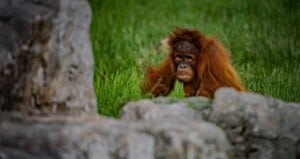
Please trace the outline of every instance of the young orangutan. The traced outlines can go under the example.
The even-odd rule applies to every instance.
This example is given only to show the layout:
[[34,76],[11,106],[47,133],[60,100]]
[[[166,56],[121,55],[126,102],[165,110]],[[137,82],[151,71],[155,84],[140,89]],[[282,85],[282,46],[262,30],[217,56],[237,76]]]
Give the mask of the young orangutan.
[[240,79],[230,61],[229,54],[219,41],[215,39],[206,37],[201,33],[195,30],[179,28],[168,37],[169,52],[163,63],[159,67],[148,66],[146,70],[144,82],[141,87],[143,93],[147,93],[149,92],[154,96],[166,96],[173,90],[176,79],[177,80],[183,83],[185,96],[203,96],[211,98],[213,97],[216,90],[221,87],[232,87],[239,91],[243,91],[245,90],[241,83]]

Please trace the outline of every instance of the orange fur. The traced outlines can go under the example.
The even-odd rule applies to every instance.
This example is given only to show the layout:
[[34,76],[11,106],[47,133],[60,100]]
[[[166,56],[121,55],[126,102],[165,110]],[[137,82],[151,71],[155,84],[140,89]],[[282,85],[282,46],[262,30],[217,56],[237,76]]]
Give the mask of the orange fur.
[[157,67],[147,66],[145,77],[146,80],[144,82],[142,86],[142,92],[145,93],[149,92],[155,96],[165,96],[169,94],[172,91],[176,80],[175,75],[174,67],[172,58],[169,55],[164,62],[159,66]]
[[176,80],[175,69],[173,58],[174,51],[173,49],[178,41],[182,40],[186,40],[194,44],[198,48],[195,54],[197,58],[195,71],[196,75],[195,79],[191,82],[182,84],[184,85],[184,91],[186,96],[199,96],[212,97],[217,89],[221,87],[232,87],[239,91],[243,91],[245,90],[235,70],[231,64],[229,54],[227,50],[223,46],[220,42],[213,38],[209,38],[205,36],[201,33],[195,30],[185,29],[178,29],[168,38],[170,50],[164,62],[160,66],[156,67],[148,66],[145,76],[145,80],[141,88],[143,93],[150,92],[152,95],[157,96],[163,95],[164,96],[168,95],[172,90],[174,86]]

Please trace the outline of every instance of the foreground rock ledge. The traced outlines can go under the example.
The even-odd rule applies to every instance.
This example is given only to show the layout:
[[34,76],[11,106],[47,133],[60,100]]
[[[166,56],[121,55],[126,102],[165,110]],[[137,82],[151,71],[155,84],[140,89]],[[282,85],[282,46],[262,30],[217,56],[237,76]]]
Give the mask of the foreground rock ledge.
[[0,113],[0,159],[16,158],[29,159],[45,159],[49,158],[58,159],[92,159],[96,158],[103,159],[144,159],[165,158],[180,159],[184,158],[203,159],[228,159],[227,154],[229,151],[230,146],[222,130],[213,124],[202,121],[169,118],[153,121],[117,121],[112,119],[101,117],[87,117],[89,116],[73,117],[52,116],[46,117],[31,117],[18,114],[14,114]]
[[[214,99],[211,104],[206,100],[202,98],[190,98],[182,100],[172,100],[165,98],[151,100],[146,100],[130,103],[123,109],[123,114],[122,119],[131,121],[140,120],[159,120],[170,117],[177,118],[183,118],[189,120],[196,120],[200,122],[203,120],[213,123],[219,126],[225,131],[228,138],[233,147],[232,151],[234,159],[281,159],[285,158],[292,159],[300,159],[300,104],[288,103],[268,97],[263,96],[251,93],[240,93],[232,89],[224,88],[216,92]],[[193,107],[193,110],[188,107]]]
[[28,116],[17,113],[0,113],[0,158],[20,158],[24,159],[35,158],[63,159],[74,158],[129,159],[159,159],[163,158],[182,159],[224,159],[228,158],[239,159],[279,159],[283,158],[294,159],[299,159],[300,155],[299,141],[300,133],[300,104],[286,103],[282,101],[250,93],[239,93],[232,89],[221,89],[216,93],[214,101],[199,97],[189,98],[181,100],[166,98],[159,98],[151,100],[144,100],[128,103],[123,110],[121,120],[117,120],[99,116],[62,116],[58,115],[40,116]]

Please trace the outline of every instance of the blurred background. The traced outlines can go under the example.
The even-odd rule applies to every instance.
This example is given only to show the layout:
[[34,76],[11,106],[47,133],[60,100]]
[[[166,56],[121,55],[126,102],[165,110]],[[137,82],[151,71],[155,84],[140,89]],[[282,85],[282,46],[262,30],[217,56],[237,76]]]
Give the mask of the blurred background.
[[[98,100],[98,109],[101,114],[118,117],[122,106],[129,101],[144,98],[149,98],[149,96],[143,96],[140,91],[140,86],[143,76],[144,67],[147,63],[155,65],[160,63],[167,54],[161,50],[157,50],[158,43],[177,27],[184,27],[196,29],[207,35],[218,39],[230,50],[232,62],[239,74],[245,86],[249,91],[291,102],[300,102],[300,2],[296,0],[229,0],[223,1],[217,0],[106,0],[89,0],[93,11],[93,20],[91,28],[91,32],[95,61],[95,72],[94,83]],[[178,82],[171,96],[178,98],[184,98],[182,87]]]

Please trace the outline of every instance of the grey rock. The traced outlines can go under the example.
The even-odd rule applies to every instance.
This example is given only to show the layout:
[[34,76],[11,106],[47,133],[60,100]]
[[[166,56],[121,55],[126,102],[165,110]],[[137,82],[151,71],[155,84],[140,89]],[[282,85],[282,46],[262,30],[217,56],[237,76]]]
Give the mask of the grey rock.
[[0,113],[0,157],[4,159],[9,158],[29,158],[64,159],[79,158],[92,159],[96,158],[107,159],[121,159],[125,158],[132,159],[152,159],[156,158],[189,159],[226,159],[230,149],[230,146],[223,132],[213,124],[203,122],[173,118],[167,118],[163,120],[115,121],[117,120],[96,116],[65,116],[53,115],[44,117],[38,116],[33,117],[20,114],[8,113]]
[[[203,98],[196,97],[192,98],[188,98],[181,100],[176,100],[168,98],[161,98],[150,100],[144,100],[127,104],[123,109],[122,119],[131,121],[142,120],[153,121],[178,118],[179,119],[203,122],[203,120],[214,123],[224,130],[232,146],[232,158],[243,159],[279,159],[283,158],[296,159],[300,158],[300,104],[292,103],[288,103],[269,97],[267,97],[252,93],[241,93],[229,88],[221,88],[216,94],[212,104],[203,102]],[[193,101],[193,107],[190,106],[190,101]]]
[[300,141],[300,104],[288,103],[268,97],[266,97],[252,93],[240,93],[232,89],[221,89],[216,92],[214,101],[213,101],[211,114],[209,120],[222,127],[226,132],[228,137],[234,148],[235,158],[244,159],[242,158],[253,159],[280,159],[284,158],[295,159],[299,159],[300,157],[299,145]]
[[48,115],[44,117],[40,116],[30,116],[12,113],[0,113],[0,158],[93,158],[116,159],[127,158],[131,159],[140,158],[153,159],[157,158],[188,159],[213,159],[217,158],[260,159],[278,159],[283,158],[298,159],[300,155],[300,141],[299,104],[285,102],[271,98],[251,93],[240,93],[232,89],[221,89],[216,93],[212,105],[209,100],[197,97],[180,100],[167,98],[161,98],[131,102],[124,106],[121,121],[98,116],[72,116]]
[[96,100],[93,87],[93,63],[94,63],[89,34],[89,30],[91,19],[91,11],[88,2],[84,0],[1,0],[0,5],[0,88],[0,110],[5,111],[15,111],[39,113],[42,112],[67,112],[73,114],[80,114],[85,113],[92,114],[96,114]]
[[[182,99],[176,99],[161,97],[150,100],[143,100],[136,102],[130,102],[123,107],[122,112],[121,118],[124,120],[136,121],[137,120],[162,120],[168,118],[180,118],[188,120],[201,120],[207,118],[210,111],[210,106],[211,102],[209,99],[201,97],[193,97]],[[198,111],[193,110],[197,109]]]
[[[156,158],[164,157],[171,158],[227,158],[230,154],[230,146],[223,131],[213,124],[205,122],[202,118],[205,118],[207,115],[206,111],[210,104],[210,100],[206,98],[196,97],[181,99],[175,99],[160,97],[153,100],[143,100],[135,102],[130,102],[123,107],[121,119],[126,121],[146,123],[149,122],[153,124],[151,128],[151,134],[155,134],[159,135],[159,140],[155,139],[161,149],[156,152]],[[206,144],[211,142],[215,145],[212,147]],[[167,132],[168,129],[172,129],[172,131]],[[197,111],[191,108],[197,108]],[[196,139],[199,137],[204,139]],[[221,150],[221,153],[217,150]],[[166,149],[167,147],[171,149]]]

